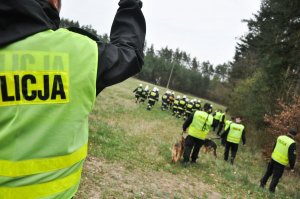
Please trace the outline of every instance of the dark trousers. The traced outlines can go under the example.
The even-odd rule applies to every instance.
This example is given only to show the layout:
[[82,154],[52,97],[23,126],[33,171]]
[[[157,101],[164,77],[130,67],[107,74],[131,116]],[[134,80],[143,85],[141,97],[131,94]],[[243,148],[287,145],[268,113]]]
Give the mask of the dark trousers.
[[234,143],[228,142],[226,142],[224,156],[224,160],[227,161],[228,159],[230,149],[231,151],[231,163],[232,165],[236,156],[237,150],[238,152],[238,147],[239,145]]
[[218,120],[214,120],[213,127],[213,131],[215,131],[218,127],[220,122]]
[[270,192],[275,192],[275,190],[280,178],[281,178],[284,172],[285,166],[273,160],[271,160],[268,165],[267,170],[265,174],[261,180],[261,187],[264,187],[266,184],[269,178],[269,177],[273,175],[272,180],[269,187]]
[[223,128],[224,124],[225,123],[220,123],[219,126],[217,133],[218,136],[220,136],[220,134]]
[[[200,149],[204,143],[204,140],[199,139],[188,135],[185,141],[185,146],[183,156],[183,161],[185,162],[189,162],[191,156],[191,161],[194,162],[197,160]],[[192,156],[191,154],[192,152]]]

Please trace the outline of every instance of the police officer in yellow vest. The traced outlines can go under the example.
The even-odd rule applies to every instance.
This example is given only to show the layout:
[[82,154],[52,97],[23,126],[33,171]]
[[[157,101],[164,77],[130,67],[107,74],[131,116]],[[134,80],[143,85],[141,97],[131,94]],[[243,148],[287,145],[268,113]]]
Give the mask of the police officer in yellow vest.
[[134,0],[121,0],[112,27],[110,37],[110,43],[105,44],[100,42],[97,37],[79,29],[67,29],[59,28],[60,19],[59,14],[61,2],[57,0],[9,0],[0,2],[0,124],[0,198],[9,199],[25,199],[46,198],[69,199],[74,196],[79,186],[84,160],[87,154],[88,138],[88,116],[92,109],[96,96],[106,87],[122,81],[141,70],[143,63],[143,48],[145,36],[145,21],[141,9],[142,5],[140,1]]
[[185,141],[185,146],[183,156],[183,163],[186,164],[189,162],[191,156],[191,163],[196,163],[200,149],[204,143],[204,141],[210,131],[211,127],[213,124],[213,116],[209,114],[210,108],[211,110],[211,105],[207,103],[204,106],[204,111],[197,111],[190,116],[185,122],[183,125],[183,130],[185,133],[188,127],[188,135]]
[[278,183],[284,172],[285,167],[289,164],[292,172],[294,172],[294,168],[296,160],[296,144],[294,140],[296,135],[297,135],[297,130],[296,128],[292,128],[287,135],[283,135],[278,137],[276,142],[274,146],[273,152],[271,158],[272,158],[268,165],[266,172],[262,179],[261,178],[260,185],[261,187],[265,187],[266,184],[269,178],[269,177],[273,175],[272,180],[269,187],[269,191],[271,192],[275,192],[276,187]]
[[240,117],[236,117],[235,120],[235,122],[231,123],[227,130],[225,130],[223,134],[222,133],[221,138],[226,138],[225,150],[224,155],[224,160],[226,161],[228,160],[229,152],[230,150],[231,152],[231,157],[230,161],[232,165],[233,163],[237,153],[239,144],[242,138],[242,140],[244,145],[246,144],[245,129],[244,125],[241,124],[241,119]]

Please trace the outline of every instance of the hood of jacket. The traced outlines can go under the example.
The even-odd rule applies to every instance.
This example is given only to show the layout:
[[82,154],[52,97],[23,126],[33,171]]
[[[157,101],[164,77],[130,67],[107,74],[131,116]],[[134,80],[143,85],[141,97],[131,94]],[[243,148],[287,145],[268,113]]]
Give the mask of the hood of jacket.
[[58,28],[60,20],[58,11],[51,6],[48,2],[48,0],[0,0],[0,47],[2,47],[9,44],[22,39],[39,32],[50,29],[54,30]]

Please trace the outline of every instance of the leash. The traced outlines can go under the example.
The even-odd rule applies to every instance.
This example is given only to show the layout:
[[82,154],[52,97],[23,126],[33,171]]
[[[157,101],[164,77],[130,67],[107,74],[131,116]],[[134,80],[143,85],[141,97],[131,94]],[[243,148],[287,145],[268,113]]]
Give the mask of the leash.
[[213,139],[211,140],[217,139],[215,140],[220,139],[222,138],[220,137],[217,137],[213,138],[207,138],[209,139]]

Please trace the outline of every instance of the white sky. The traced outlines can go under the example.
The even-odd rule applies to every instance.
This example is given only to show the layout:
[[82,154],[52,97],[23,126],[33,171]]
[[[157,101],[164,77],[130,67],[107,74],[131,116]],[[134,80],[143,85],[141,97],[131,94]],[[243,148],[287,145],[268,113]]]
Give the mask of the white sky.
[[[147,27],[147,33],[146,40],[149,47],[153,43],[156,50],[166,46],[173,49],[178,48],[187,52],[193,57],[197,57],[200,62],[209,60],[214,65],[233,60],[237,38],[243,35],[247,32],[247,24],[240,21],[243,19],[249,19],[259,10],[261,0],[172,0],[143,0],[144,5],[143,10],[146,19]],[[118,0],[62,0],[62,4],[61,17],[77,20],[82,25],[90,25],[97,30],[99,34],[108,33],[109,35],[111,25],[118,6]]]

